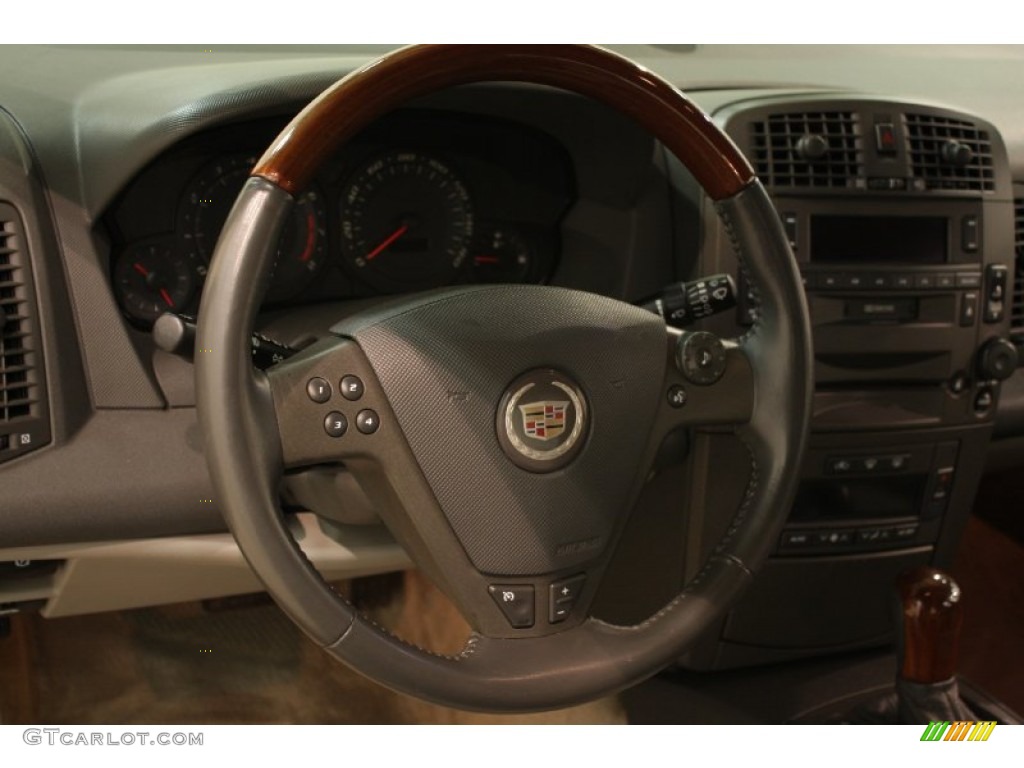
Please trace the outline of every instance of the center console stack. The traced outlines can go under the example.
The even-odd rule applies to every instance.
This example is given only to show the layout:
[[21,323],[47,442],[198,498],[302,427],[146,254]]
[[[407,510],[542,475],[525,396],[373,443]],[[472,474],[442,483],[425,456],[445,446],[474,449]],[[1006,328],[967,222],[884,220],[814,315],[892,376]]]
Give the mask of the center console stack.
[[[1006,150],[995,128],[978,117],[922,105],[852,98],[804,97],[733,103],[715,116],[751,161],[774,202],[802,273],[813,330],[815,391],[811,437],[798,493],[787,525],[749,594],[684,662],[695,669],[731,667],[880,644],[890,641],[889,593],[896,574],[914,565],[948,566],[979,482],[1001,384],[1017,367],[1017,350],[1008,340],[1013,294],[1013,200]],[[757,295],[746,285],[718,219],[710,209],[702,214],[704,238],[700,271],[738,274],[738,315],[710,328],[727,335],[755,320]],[[705,522],[689,530],[687,569],[691,569],[735,512],[738,478],[721,478],[708,470],[704,495]],[[731,436],[711,434],[698,438],[697,453],[711,470],[737,452]]]

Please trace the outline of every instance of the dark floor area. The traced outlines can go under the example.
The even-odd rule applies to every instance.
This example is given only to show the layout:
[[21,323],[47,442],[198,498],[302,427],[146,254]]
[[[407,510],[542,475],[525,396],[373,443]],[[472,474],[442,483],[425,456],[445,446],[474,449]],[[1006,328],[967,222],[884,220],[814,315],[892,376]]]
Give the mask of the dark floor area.
[[[348,670],[314,645],[267,599],[256,598],[203,605],[195,603],[51,620],[29,615],[15,615],[10,636],[0,640],[0,724],[167,724],[190,723],[231,724],[291,723],[310,724],[514,723],[622,723],[625,716],[616,698],[609,698],[571,709],[537,715],[494,716],[451,710],[394,693]],[[415,572],[409,572],[395,595],[402,599],[374,599],[365,606],[374,618],[401,636],[437,652],[453,652],[462,646],[469,629],[447,599]],[[382,591],[357,581],[362,594]]]
[[[0,723],[467,723],[500,722],[617,723],[627,717],[618,698],[578,708],[533,716],[497,717],[463,713],[430,705],[387,691],[340,666],[311,644],[273,605],[256,599],[205,605],[193,604],[51,620],[23,615],[14,617],[10,637],[0,638]],[[952,571],[964,590],[965,624],[961,645],[961,675],[1015,711],[1024,713],[1024,665],[1019,652],[1024,645],[1024,540],[1020,500],[1024,495],[1020,477],[986,478],[977,506],[980,516],[971,517]],[[624,697],[628,711],[640,722],[700,722],[704,713],[715,711],[726,722],[756,722],[787,705],[793,712],[826,698],[836,689],[856,688],[858,677],[884,684],[894,666],[891,656],[876,654],[848,659],[808,661],[801,690],[764,689],[761,704],[752,708],[751,681],[771,679],[771,668],[707,677],[668,674],[649,682],[640,695],[629,691]],[[379,620],[410,640],[442,652],[459,648],[468,629],[443,595],[412,572],[400,583],[399,599],[390,599],[389,589],[375,590],[373,582],[356,584],[366,594],[356,595]]]

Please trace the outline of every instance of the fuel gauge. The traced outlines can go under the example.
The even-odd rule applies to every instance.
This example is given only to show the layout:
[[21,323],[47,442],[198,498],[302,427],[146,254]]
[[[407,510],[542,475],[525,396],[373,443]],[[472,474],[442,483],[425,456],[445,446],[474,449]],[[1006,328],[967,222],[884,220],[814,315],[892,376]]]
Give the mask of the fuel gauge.
[[530,273],[534,258],[533,250],[529,242],[520,232],[510,227],[497,227],[485,231],[485,235],[478,241],[471,260],[471,266],[474,282],[483,283],[523,283]]

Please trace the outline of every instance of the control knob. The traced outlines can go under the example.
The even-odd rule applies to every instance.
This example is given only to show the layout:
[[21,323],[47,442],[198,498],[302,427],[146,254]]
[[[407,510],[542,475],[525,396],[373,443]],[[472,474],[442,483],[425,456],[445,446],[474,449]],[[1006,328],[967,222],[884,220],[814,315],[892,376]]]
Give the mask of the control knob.
[[1003,381],[1010,377],[1016,369],[1018,364],[1018,354],[1016,346],[1007,339],[999,338],[992,338],[979,349],[977,362],[979,377],[984,380]]
[[943,144],[941,148],[941,157],[946,164],[955,167],[961,168],[967,166],[973,158],[973,152],[969,146],[953,139],[950,139]]

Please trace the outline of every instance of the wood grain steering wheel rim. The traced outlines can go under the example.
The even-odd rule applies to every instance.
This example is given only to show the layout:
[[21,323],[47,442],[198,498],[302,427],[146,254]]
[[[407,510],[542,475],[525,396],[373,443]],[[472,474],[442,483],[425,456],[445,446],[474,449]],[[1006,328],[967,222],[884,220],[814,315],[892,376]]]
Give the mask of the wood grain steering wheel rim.
[[[794,493],[810,420],[811,354],[809,322],[798,271],[773,206],[741,153],[696,106],[660,77],[612,52],[589,46],[417,46],[399,50],[351,74],[323,93],[290,123],[260,160],[232,210],[215,253],[200,309],[196,364],[197,399],[210,471],[224,515],[242,551],[277,602],[308,635],[347,665],[392,688],[446,705],[492,711],[540,710],[574,704],[633,685],[672,661],[733,603],[774,546]],[[728,344],[726,375],[715,386],[692,387],[687,409],[670,408],[663,393],[682,379],[671,362],[676,336],[640,310],[610,299],[544,286],[481,287],[419,297],[334,327],[334,336],[263,374],[251,368],[249,338],[272,266],[278,236],[294,201],[328,157],[370,122],[410,100],[453,85],[493,81],[529,82],[573,91],[616,108],[646,128],[688,167],[714,203],[760,299],[760,312],[752,330]],[[480,564],[479,527],[467,537],[441,500],[450,492],[432,474],[433,457],[416,435],[422,413],[408,403],[408,385],[392,361],[395,353],[435,366],[414,383],[460,372],[444,368],[452,357],[471,368],[479,339],[452,340],[439,331],[425,343],[411,337],[465,319],[460,328],[482,328],[483,307],[497,306],[513,319],[486,330],[519,352],[478,364],[476,394],[486,392],[495,366],[522,371],[547,358],[548,346],[522,340],[523,327],[548,340],[569,339],[595,348],[560,367],[579,380],[594,419],[584,450],[564,470],[535,476],[505,461],[503,480],[484,490],[524,483],[527,490],[554,487],[573,472],[601,474],[593,459],[605,443],[635,438],[641,423],[645,446],[626,465],[621,502],[592,562],[570,548],[566,553],[538,533],[533,554],[559,571],[504,571],[541,590],[556,576],[584,570],[592,575],[580,600],[587,607],[659,440],[671,430],[704,424],[729,424],[750,453],[753,470],[740,510],[698,576],[655,616],[633,627],[614,626],[581,612],[562,625],[540,618],[529,629],[510,629],[485,593],[496,571]],[[452,596],[477,630],[461,654],[444,658],[404,643],[360,616],[322,580],[291,537],[279,507],[278,486],[285,468],[341,460],[377,494],[383,519],[418,563]],[[381,430],[345,443],[324,438],[322,416],[304,392],[308,376],[358,370],[366,382],[367,401],[380,414]],[[494,439],[495,389],[465,429],[494,467],[503,459]],[[636,384],[628,396],[603,387],[616,367],[611,384]],[[481,511],[487,526],[505,524]]]

